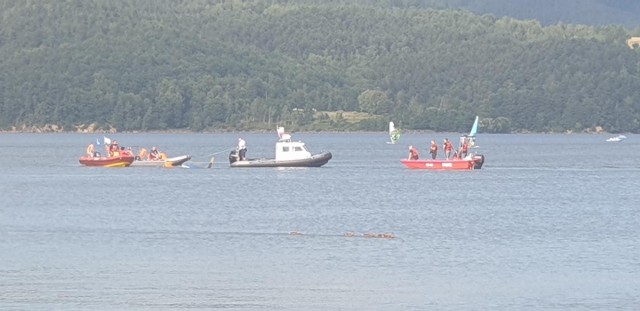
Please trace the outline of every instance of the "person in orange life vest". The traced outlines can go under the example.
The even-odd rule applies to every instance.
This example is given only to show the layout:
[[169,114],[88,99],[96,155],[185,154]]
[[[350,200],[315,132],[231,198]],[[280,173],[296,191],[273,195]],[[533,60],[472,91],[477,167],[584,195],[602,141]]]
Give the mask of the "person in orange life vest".
[[109,152],[110,156],[119,156],[120,152],[120,148],[117,141],[113,141],[113,142],[109,147]]
[[430,151],[429,151],[431,155],[432,159],[436,159],[438,150],[438,146],[435,141],[436,140],[432,140],[431,142]]
[[149,154],[149,160],[160,160],[160,154],[158,150],[157,151],[157,147],[153,146],[151,152]]
[[458,152],[460,158],[466,158],[468,154],[468,138],[465,137],[463,140],[462,145],[460,149],[459,154]]
[[446,138],[444,139],[443,149],[445,154],[445,158],[448,160],[450,159],[451,152],[453,148],[451,142]]
[[419,154],[417,150],[412,146],[409,146],[409,160],[418,160],[419,158]]

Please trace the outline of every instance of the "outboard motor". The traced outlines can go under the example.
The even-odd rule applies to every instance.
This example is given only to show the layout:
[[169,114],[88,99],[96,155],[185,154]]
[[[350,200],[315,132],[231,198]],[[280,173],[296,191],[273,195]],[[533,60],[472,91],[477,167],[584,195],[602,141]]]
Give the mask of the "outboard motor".
[[474,169],[481,169],[483,165],[485,159],[484,155],[480,154],[475,154],[473,158],[474,162]]
[[230,152],[229,156],[229,160],[230,164],[231,164],[237,161],[238,159],[238,155],[236,150],[234,150]]

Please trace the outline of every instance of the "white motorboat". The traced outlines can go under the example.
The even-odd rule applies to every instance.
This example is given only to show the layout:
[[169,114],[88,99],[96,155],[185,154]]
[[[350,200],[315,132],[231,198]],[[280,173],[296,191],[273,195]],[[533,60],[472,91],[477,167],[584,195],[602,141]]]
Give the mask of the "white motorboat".
[[239,160],[238,157],[238,150],[232,151],[229,156],[230,167],[315,167],[319,167],[327,163],[332,157],[331,152],[324,152],[317,154],[313,154],[307,150],[304,142],[291,140],[291,135],[284,133],[284,128],[280,127],[278,130],[279,140],[276,144],[275,149],[275,159],[260,158]]

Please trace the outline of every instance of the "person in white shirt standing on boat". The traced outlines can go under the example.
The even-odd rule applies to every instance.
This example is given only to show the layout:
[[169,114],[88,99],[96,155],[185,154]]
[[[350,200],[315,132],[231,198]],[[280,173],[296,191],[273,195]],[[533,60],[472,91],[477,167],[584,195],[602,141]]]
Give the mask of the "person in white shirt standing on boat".
[[243,161],[241,160],[246,160],[246,150],[247,152],[246,143],[244,139],[240,138],[238,140],[237,152],[238,150],[238,160]]

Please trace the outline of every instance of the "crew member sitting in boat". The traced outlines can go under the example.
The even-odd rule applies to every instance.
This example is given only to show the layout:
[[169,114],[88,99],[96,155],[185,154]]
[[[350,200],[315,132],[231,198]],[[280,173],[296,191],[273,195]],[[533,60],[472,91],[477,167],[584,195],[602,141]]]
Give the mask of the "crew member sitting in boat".
[[120,148],[117,141],[113,141],[113,142],[109,147],[109,155],[113,157],[114,156],[119,156],[120,154]]
[[93,144],[89,144],[86,150],[87,155],[91,157],[99,157],[100,155],[99,153],[95,151],[95,148]]
[[148,160],[148,152],[146,148],[142,148],[139,150],[138,157],[137,155],[136,160]]
[[242,161],[245,160],[246,160],[246,153],[247,149],[246,146],[246,142],[241,138],[239,138],[238,141],[237,152],[238,150],[238,160]]
[[409,160],[418,160],[419,158],[419,154],[417,150],[412,145],[410,146],[409,147]]
[[155,161],[160,160],[161,160],[160,152],[158,150],[156,146],[153,146],[150,153],[149,154],[149,160]]

